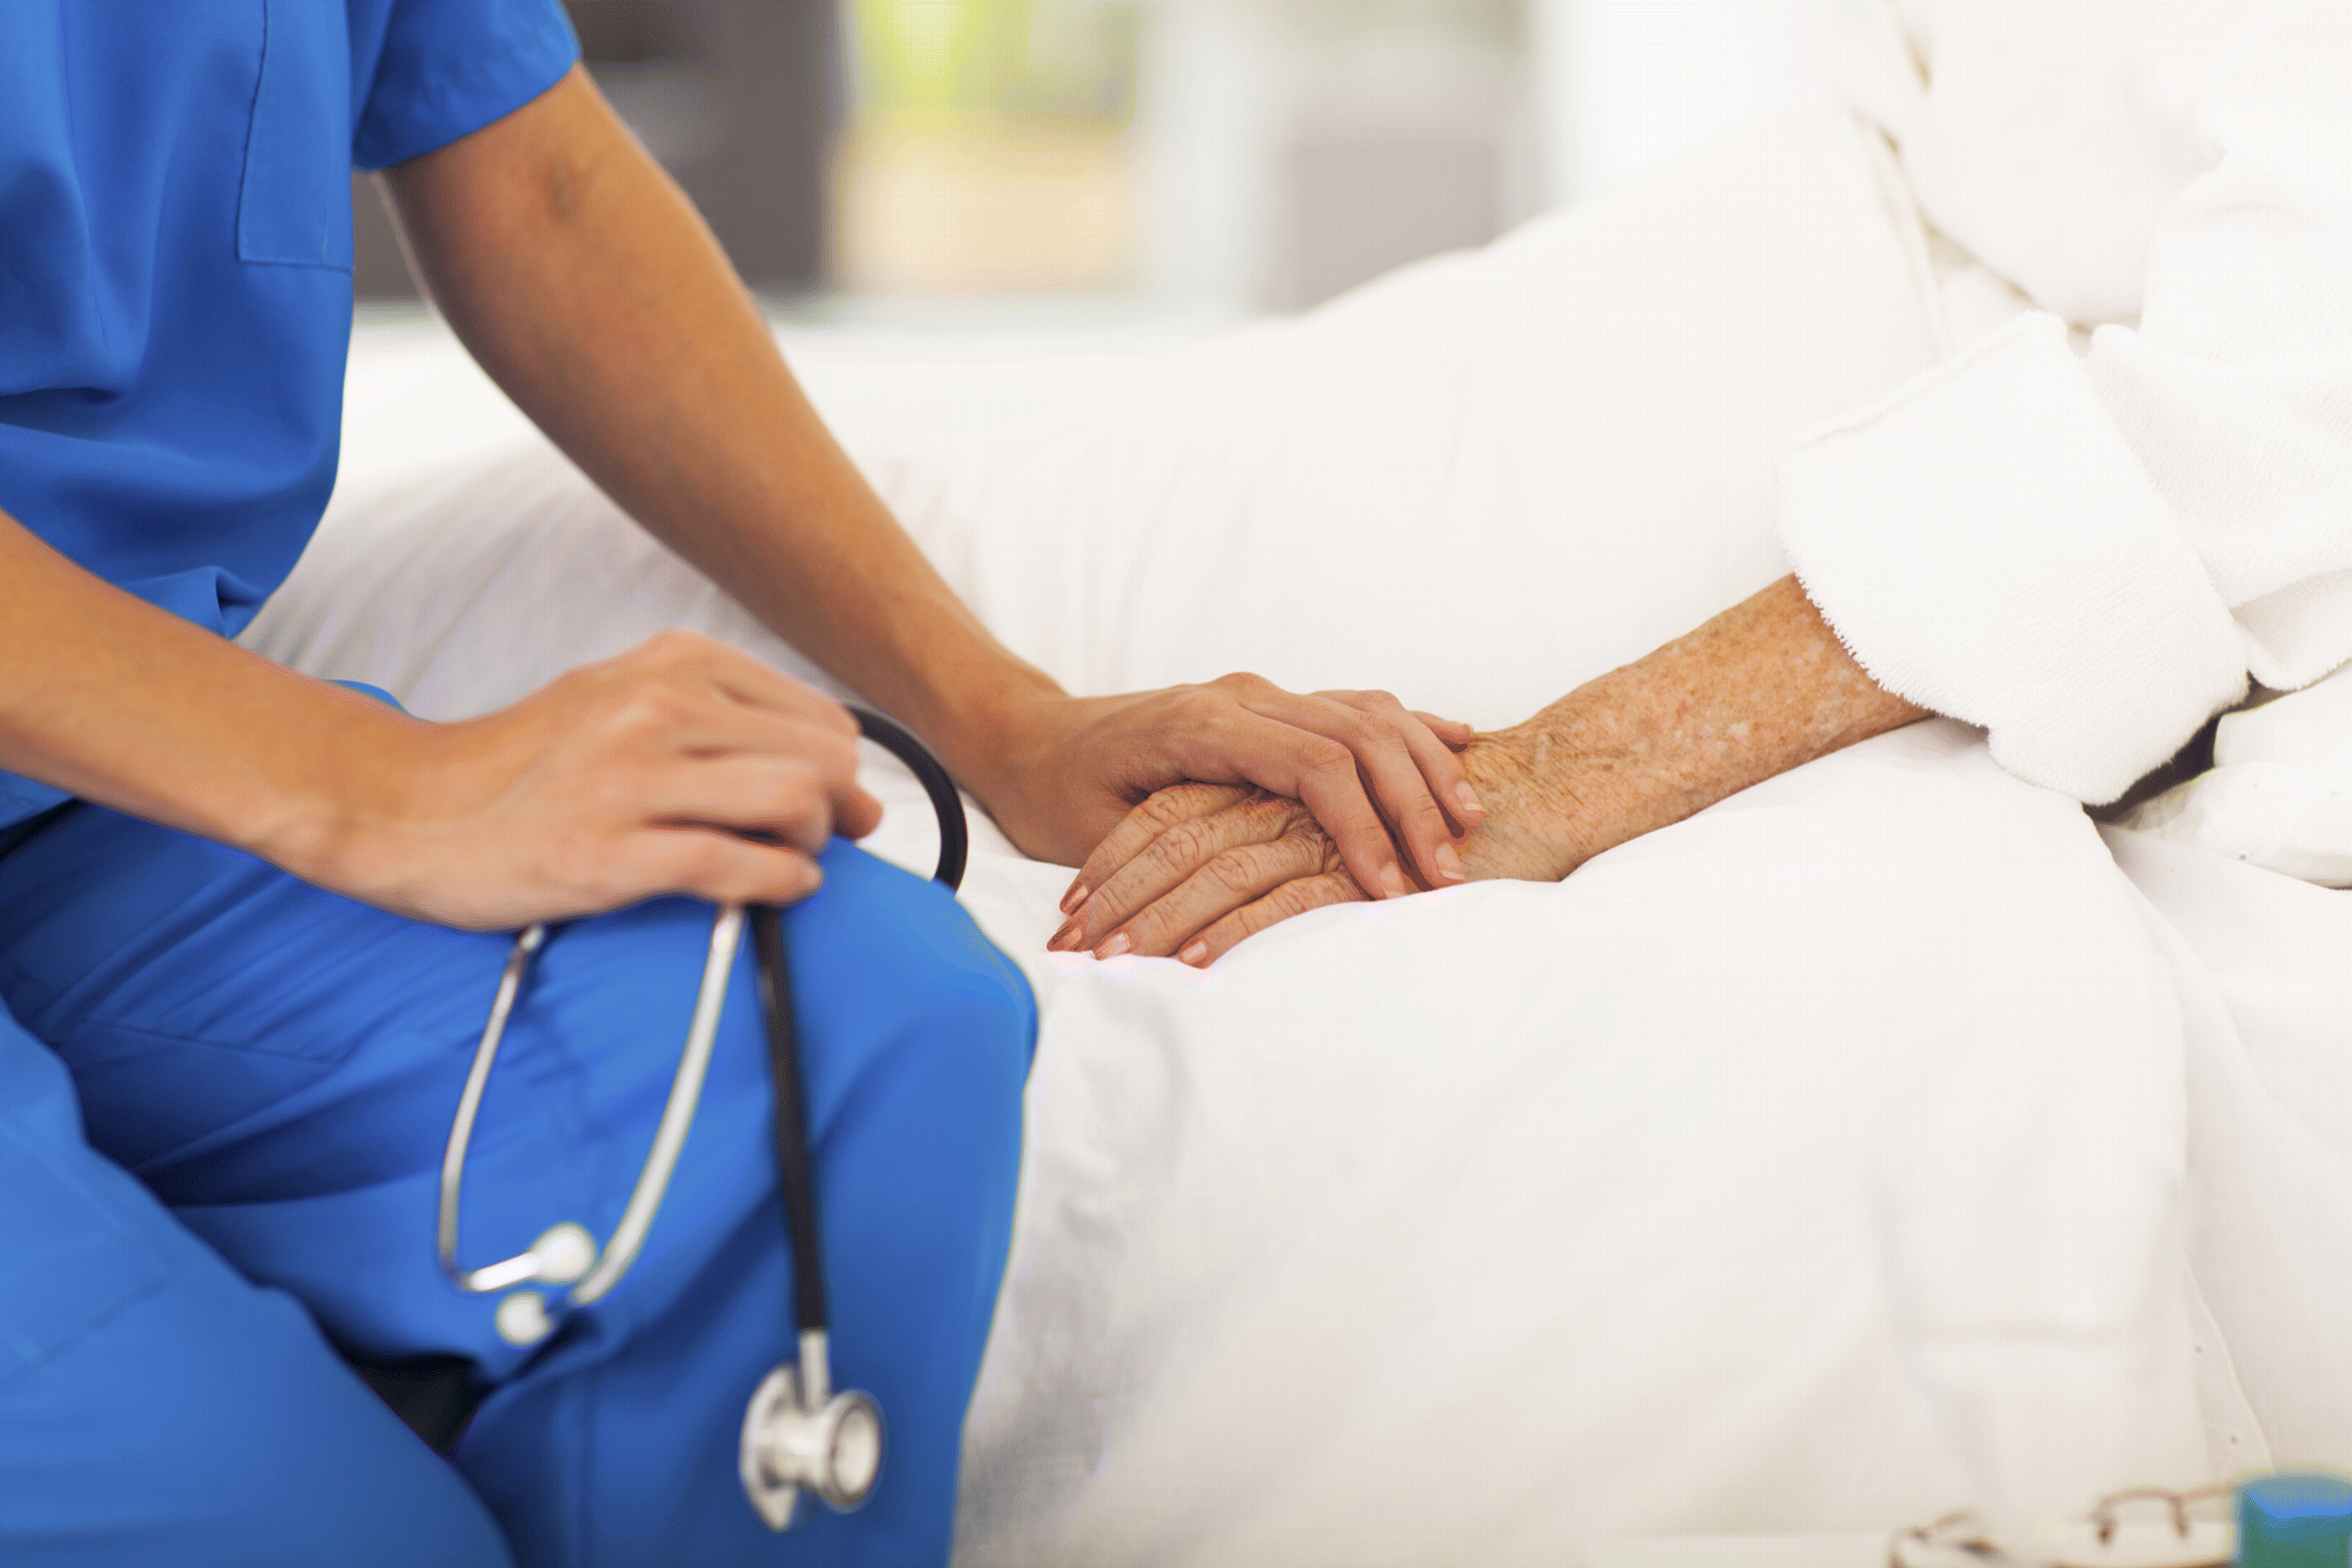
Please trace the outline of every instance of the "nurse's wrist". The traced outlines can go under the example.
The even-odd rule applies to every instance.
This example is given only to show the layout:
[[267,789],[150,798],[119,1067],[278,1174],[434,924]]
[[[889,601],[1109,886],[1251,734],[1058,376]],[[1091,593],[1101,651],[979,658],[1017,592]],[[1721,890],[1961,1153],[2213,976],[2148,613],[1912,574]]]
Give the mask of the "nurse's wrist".
[[456,761],[454,727],[432,724],[359,698],[360,709],[325,716],[312,728],[310,754],[257,794],[243,821],[222,837],[308,882],[390,908],[399,902],[395,890],[405,879],[403,853],[394,841],[428,814],[423,797]]
[[996,814],[1002,816],[1042,761],[1059,748],[1073,700],[1055,681],[1027,666],[995,672],[958,697],[940,703],[937,715],[922,733],[957,782]]

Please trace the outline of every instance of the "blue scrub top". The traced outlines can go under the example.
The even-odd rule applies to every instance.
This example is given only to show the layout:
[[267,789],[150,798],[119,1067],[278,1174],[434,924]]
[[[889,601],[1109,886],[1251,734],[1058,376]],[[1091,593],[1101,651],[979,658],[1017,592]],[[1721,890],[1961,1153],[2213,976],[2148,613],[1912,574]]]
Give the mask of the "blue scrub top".
[[[233,637],[285,577],[313,531],[333,485],[352,298],[350,168],[391,165],[442,146],[529,102],[561,79],[579,52],[558,0],[6,0],[0,4],[0,509],[92,573],[199,625]],[[51,787],[0,773],[0,826],[67,799]]]

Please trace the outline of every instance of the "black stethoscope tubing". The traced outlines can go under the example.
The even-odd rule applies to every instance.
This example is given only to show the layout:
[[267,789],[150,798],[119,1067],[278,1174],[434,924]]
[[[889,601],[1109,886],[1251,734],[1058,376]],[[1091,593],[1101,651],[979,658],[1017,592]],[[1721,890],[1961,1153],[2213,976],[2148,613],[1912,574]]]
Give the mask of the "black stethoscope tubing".
[[[794,1275],[793,1313],[797,1329],[803,1332],[829,1330],[828,1311],[811,1124],[802,1065],[787,946],[782,938],[780,910],[772,905],[752,905],[749,910],[758,989],[765,1021],[773,1102],[773,1130],[781,1202]],[[896,722],[870,710],[851,707],[862,735],[888,750],[908,766],[925,788],[939,821],[940,847],[933,879],[952,891],[959,890],[969,856],[968,826],[961,799],[951,778],[919,739]]]

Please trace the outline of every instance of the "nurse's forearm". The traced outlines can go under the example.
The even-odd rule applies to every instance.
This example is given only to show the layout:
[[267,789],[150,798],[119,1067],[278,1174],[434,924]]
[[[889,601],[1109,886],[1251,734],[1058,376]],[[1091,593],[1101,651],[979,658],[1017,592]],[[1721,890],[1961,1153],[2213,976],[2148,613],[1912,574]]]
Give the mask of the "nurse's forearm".
[[955,765],[970,766],[985,746],[968,729],[1009,698],[1059,689],[995,641],[940,577],[827,432],[793,377],[758,311],[690,204],[621,126],[583,73],[576,71],[538,100],[458,142],[388,172],[387,181],[409,250],[437,304],[478,360],[510,395],[624,509],[825,668],[915,726]]
[[257,851],[280,850],[303,839],[305,825],[346,793],[346,781],[377,773],[426,726],[360,695],[295,674],[151,605],[85,572],[11,519],[0,518],[0,766],[154,821]]

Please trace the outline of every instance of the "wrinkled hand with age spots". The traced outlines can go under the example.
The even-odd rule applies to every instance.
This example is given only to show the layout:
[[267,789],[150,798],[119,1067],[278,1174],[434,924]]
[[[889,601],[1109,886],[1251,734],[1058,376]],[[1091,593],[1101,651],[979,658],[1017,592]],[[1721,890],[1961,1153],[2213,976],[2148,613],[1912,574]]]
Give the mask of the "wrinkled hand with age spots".
[[[1871,736],[1927,716],[1927,710],[1882,689],[1855,663],[1792,578],[1785,578],[1637,663],[1599,677],[1507,731],[1472,736],[1460,752],[1460,768],[1484,805],[1484,819],[1455,836],[1464,879],[1559,880],[1603,850],[1679,820],[1755,783]],[[1096,848],[1063,901],[1067,921],[1048,944],[1053,950],[1168,956],[1205,966],[1258,931],[1305,911],[1367,896],[1333,856],[1328,838],[1298,802],[1241,788],[1184,784],[1153,794]]]

